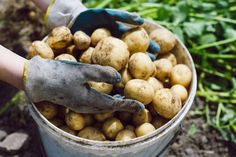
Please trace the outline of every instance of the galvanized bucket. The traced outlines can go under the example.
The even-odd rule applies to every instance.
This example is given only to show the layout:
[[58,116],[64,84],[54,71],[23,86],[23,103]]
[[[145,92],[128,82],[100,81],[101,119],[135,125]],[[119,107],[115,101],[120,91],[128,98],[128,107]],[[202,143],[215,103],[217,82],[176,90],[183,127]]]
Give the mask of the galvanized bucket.
[[[84,139],[70,134],[61,130],[48,121],[47,119],[43,117],[37,109],[34,104],[30,104],[29,107],[30,112],[33,118],[36,122],[38,126],[44,148],[48,157],[155,157],[161,153],[165,149],[176,134],[180,130],[181,124],[184,118],[191,107],[195,96],[197,84],[197,78],[195,69],[193,61],[188,51],[181,41],[177,38],[178,42],[176,46],[173,51],[177,58],[179,64],[180,63],[187,64],[192,71],[193,75],[193,79],[189,88],[189,96],[185,104],[179,113],[171,120],[163,126],[151,134],[124,142],[116,141],[112,142],[108,141],[103,142]],[[164,29],[163,27],[151,21],[146,21],[144,28],[149,32],[157,28]]]

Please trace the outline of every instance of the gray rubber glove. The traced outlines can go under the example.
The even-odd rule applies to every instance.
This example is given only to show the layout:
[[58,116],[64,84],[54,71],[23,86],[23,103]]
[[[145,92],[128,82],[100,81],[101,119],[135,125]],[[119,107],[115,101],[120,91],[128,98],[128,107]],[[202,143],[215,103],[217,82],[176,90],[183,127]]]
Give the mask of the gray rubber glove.
[[102,66],[98,65],[84,64],[77,62],[59,61],[42,59],[38,55],[25,64],[24,79],[25,87],[25,91],[27,95],[32,102],[48,101],[53,103],[67,107],[74,111],[81,113],[99,113],[119,111],[123,111],[136,112],[140,111],[144,109],[144,105],[136,100],[117,98],[109,95],[98,92],[90,87],[87,83],[88,81],[105,82],[112,84],[118,83],[121,79],[120,74],[114,69],[110,67]]

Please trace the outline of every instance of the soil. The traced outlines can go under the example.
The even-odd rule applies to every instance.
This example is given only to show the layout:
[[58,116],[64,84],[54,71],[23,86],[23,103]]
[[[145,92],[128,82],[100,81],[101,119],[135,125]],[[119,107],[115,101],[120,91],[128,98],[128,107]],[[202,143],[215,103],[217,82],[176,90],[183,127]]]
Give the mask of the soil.
[[[22,56],[26,56],[28,47],[31,42],[38,39],[42,39],[46,33],[42,20],[43,15],[35,6],[32,2],[24,0],[0,0],[0,44],[6,47]],[[231,143],[224,141],[218,132],[212,129],[207,126],[204,117],[194,117],[188,114],[183,124],[183,128],[181,133],[174,141],[166,152],[166,156],[171,157],[236,157],[236,146]],[[29,115],[27,108],[26,103],[23,101],[18,103],[18,105],[13,108],[7,113],[0,118],[0,129],[6,130],[9,133],[21,130],[25,131],[31,136],[30,145],[16,155],[7,155],[0,152],[0,157],[6,156],[33,157],[44,157],[42,151],[36,124]],[[17,91],[17,90],[4,83],[0,83],[0,107],[8,101]],[[195,108],[204,105],[201,103],[194,103],[192,110]]]

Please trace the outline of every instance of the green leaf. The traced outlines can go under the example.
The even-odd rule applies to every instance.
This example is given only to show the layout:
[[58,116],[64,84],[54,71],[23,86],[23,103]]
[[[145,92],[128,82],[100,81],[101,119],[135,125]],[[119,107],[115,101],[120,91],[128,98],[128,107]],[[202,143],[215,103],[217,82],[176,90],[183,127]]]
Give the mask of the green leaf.
[[187,137],[188,136],[192,137],[197,133],[198,129],[195,124],[191,124],[191,125],[187,133]]
[[225,31],[224,36],[226,38],[231,38],[236,37],[236,30],[231,28],[227,28]]
[[167,21],[169,21],[172,16],[172,12],[171,8],[167,6],[162,6],[164,7],[159,8],[157,12],[157,16],[158,20]]
[[182,22],[186,19],[189,12],[189,7],[186,2],[182,1],[180,1],[177,5],[177,6],[174,10],[173,19],[174,17],[174,24],[178,24]]
[[201,36],[199,40],[199,43],[202,44],[211,43],[216,41],[217,39],[215,35],[213,34],[206,34],[202,36]]
[[205,27],[205,24],[202,22],[187,22],[183,24],[184,30],[184,31],[188,36],[189,37],[191,38],[201,36]]
[[184,42],[185,44],[185,40],[183,32],[181,28],[179,27],[171,27],[172,32],[178,36],[180,40]]

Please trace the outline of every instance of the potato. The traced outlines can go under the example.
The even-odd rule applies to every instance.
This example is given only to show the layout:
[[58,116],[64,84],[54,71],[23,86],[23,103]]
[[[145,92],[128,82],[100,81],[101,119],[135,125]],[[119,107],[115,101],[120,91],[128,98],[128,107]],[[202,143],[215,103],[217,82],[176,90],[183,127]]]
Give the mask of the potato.
[[108,37],[111,36],[111,33],[108,29],[104,28],[99,28],[97,29],[92,33],[91,38],[91,45],[95,47],[99,42],[100,41],[103,39]]
[[90,81],[89,83],[90,87],[102,93],[109,94],[110,94],[113,89],[113,85],[111,84],[110,84],[103,82],[96,82]]
[[85,126],[90,126],[94,124],[94,119],[92,114],[82,114],[83,117],[85,122]]
[[40,113],[47,119],[51,119],[55,117],[57,115],[58,111],[58,106],[52,103],[45,101],[41,101],[43,102],[36,103],[36,106]]
[[102,128],[104,133],[108,139],[114,140],[117,135],[120,131],[124,129],[124,127],[120,120],[116,118],[109,118],[111,119],[107,119],[104,123]]
[[151,76],[152,76],[155,71],[155,66],[154,64],[148,55],[144,53],[138,52],[140,53],[136,53],[131,56],[128,63],[128,67],[129,71],[134,78],[138,79],[142,79],[146,80]]
[[118,71],[119,71],[125,67],[128,61],[129,57],[129,52],[127,48],[127,46],[122,40],[112,37],[107,37],[99,42],[97,46],[95,48],[92,54],[92,63],[101,65],[106,66],[110,66],[114,68]]
[[151,77],[146,81],[153,87],[154,91],[155,92],[160,89],[164,88],[163,83],[155,78],[153,77]]
[[58,56],[54,59],[57,60],[61,60],[68,61],[77,62],[76,58],[73,56],[69,54],[62,54]]
[[145,105],[149,104],[152,100],[154,95],[154,90],[152,86],[146,81],[138,79],[134,79],[129,81],[128,81],[126,85],[125,84],[124,93],[125,97],[130,98],[137,100],[141,102]]
[[132,55],[133,54],[139,52],[146,52],[149,46],[149,42],[150,40],[148,35],[144,28],[140,27],[136,27],[138,28],[134,28],[124,34],[123,33],[122,40],[128,45],[128,49]]
[[64,121],[62,119],[58,118],[54,118],[50,120],[51,123],[57,127],[59,127],[63,125],[64,123]]
[[171,91],[181,99],[182,103],[185,102],[185,101],[188,97],[188,92],[184,86],[177,84],[171,87]]
[[118,112],[117,115],[118,118],[123,122],[129,122],[132,118],[132,113],[123,111],[122,112]]
[[137,126],[147,122],[151,122],[152,118],[151,114],[150,113],[147,109],[144,109],[143,111],[136,113],[133,115],[133,120],[132,118],[133,124]]
[[150,113],[152,117],[159,116],[157,112],[155,110],[152,104],[148,104],[146,107]]
[[61,126],[60,129],[70,134],[75,135],[77,134],[76,131],[75,131],[71,129],[67,126],[65,125],[66,126]]
[[79,132],[78,137],[79,135],[79,137],[91,140],[100,141],[105,141],[106,139],[102,132],[97,129],[98,128],[91,127],[87,127],[83,129]]
[[38,55],[43,58],[48,59],[52,59],[54,58],[54,54],[52,49],[47,45],[49,44],[47,44],[42,41],[34,41],[29,48],[29,52],[28,57],[30,59],[37,55]]
[[156,42],[156,43],[160,45],[160,54],[168,53],[169,52],[175,47],[176,43],[176,39],[174,35],[169,31],[165,29],[160,28],[158,29],[157,29],[150,33],[150,38]]
[[170,81],[172,85],[178,84],[182,85],[186,88],[188,88],[188,87],[191,82],[192,78],[192,73],[188,66],[187,66],[183,64],[179,64],[175,66],[172,70],[170,74]]
[[168,53],[160,55],[158,57],[160,60],[160,58],[167,59],[171,62],[173,67],[177,64],[177,60],[174,54],[172,53]]
[[89,47],[86,51],[83,52],[79,60],[82,64],[83,63],[91,64],[91,57],[94,50],[94,48],[93,47]]
[[136,136],[134,132],[134,131],[129,130],[125,129],[125,130],[120,131],[117,135],[115,140],[118,141],[129,141],[131,139],[136,138]]
[[156,117],[151,121],[153,122],[151,122],[153,126],[157,129],[164,125],[164,124],[168,122],[168,120],[160,116]]
[[102,122],[109,118],[113,117],[114,115],[114,113],[101,113],[99,114],[95,114],[94,117],[97,121]]
[[77,49],[80,50],[85,50],[89,48],[91,42],[91,38],[85,33],[82,31],[78,31],[76,32],[75,32],[73,37],[74,41],[75,44]]
[[156,67],[156,78],[163,82],[167,81],[169,79],[171,71],[173,67],[171,62],[167,59],[161,59],[154,62],[154,63]]
[[117,84],[116,85],[117,88],[124,88],[127,82],[131,80],[132,78],[132,77],[127,68],[124,69],[120,72],[121,76],[121,81]]
[[161,89],[156,92],[152,102],[152,104],[156,112],[160,115],[167,119],[170,119],[174,117],[181,109],[182,105],[180,99],[172,93],[170,89],[164,88],[162,89]]
[[136,132],[137,137],[143,136],[151,133],[154,131],[155,131],[155,127],[150,123],[143,123],[143,124],[139,126],[135,129],[135,134]]
[[70,45],[70,46],[66,48],[66,53],[70,54],[71,55],[75,55],[75,53],[79,50],[77,50],[75,45]]
[[131,125],[127,125],[125,128],[125,129],[133,131],[135,130],[135,127]]
[[83,129],[85,125],[85,121],[83,116],[81,114],[73,112],[74,111],[69,111],[66,115],[65,117],[65,121],[69,128],[76,131]]
[[71,33],[70,29],[64,26],[59,26],[61,27],[57,27],[53,29],[47,40],[48,45],[53,49],[58,50],[67,48],[72,43],[73,39],[73,35]]

